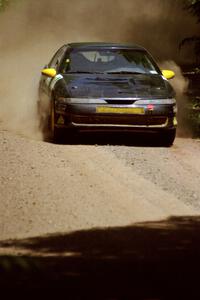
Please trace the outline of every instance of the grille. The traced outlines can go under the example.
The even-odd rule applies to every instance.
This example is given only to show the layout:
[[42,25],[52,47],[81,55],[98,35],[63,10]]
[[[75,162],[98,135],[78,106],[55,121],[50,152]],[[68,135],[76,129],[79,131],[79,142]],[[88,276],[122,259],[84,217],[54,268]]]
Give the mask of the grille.
[[158,125],[162,125],[166,123],[167,119],[167,117],[159,116],[130,116],[132,117],[124,116],[83,116],[77,115],[72,117],[72,122],[80,124],[99,124],[99,125],[103,124],[124,125],[149,126]]
[[104,100],[109,104],[121,104],[119,105],[123,104],[121,105],[125,104],[123,105],[132,104],[137,100],[122,100],[124,99],[120,100],[106,100],[108,99]]

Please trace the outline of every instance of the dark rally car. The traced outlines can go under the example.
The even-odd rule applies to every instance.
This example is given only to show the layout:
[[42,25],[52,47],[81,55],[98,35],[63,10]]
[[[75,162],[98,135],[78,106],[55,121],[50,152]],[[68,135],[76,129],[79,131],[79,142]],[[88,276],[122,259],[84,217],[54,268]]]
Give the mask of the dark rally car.
[[149,53],[142,47],[135,45],[129,45],[105,43],[72,43],[63,46],[57,51],[50,62],[42,71],[39,88],[39,111],[42,122],[49,130],[54,141],[58,138],[61,129],[65,129],[65,132],[75,130],[84,131],[82,130],[115,131],[137,131],[153,133],[157,132],[167,146],[172,145],[175,138],[177,122],[176,117],[176,108],[175,92],[167,79],[174,78],[174,73],[169,70],[165,70],[161,71]]

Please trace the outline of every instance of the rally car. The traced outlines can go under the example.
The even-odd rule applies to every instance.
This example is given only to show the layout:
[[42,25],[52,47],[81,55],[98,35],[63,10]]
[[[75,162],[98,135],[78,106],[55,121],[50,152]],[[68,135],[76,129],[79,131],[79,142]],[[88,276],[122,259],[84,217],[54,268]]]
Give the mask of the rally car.
[[60,135],[61,131],[64,136],[67,132],[78,131],[128,131],[132,132],[137,131],[153,133],[158,133],[167,147],[172,145],[175,138],[177,123],[176,115],[177,109],[174,91],[168,80],[174,77],[174,71],[166,70],[161,71],[150,54],[144,48],[137,45],[118,44],[110,43],[71,43],[63,46],[57,51],[49,63],[42,71],[39,87],[39,111],[43,126],[47,128],[51,134],[52,139],[56,141]]

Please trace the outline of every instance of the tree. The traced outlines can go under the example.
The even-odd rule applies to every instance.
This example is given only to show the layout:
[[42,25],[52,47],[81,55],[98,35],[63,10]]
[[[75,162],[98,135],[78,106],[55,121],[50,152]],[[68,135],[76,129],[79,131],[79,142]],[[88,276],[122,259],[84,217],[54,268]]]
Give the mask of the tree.
[[200,22],[200,0],[190,0],[188,5],[188,9],[191,13],[197,17],[198,22]]
[[[200,36],[191,36],[193,37],[188,37],[182,40],[180,44],[180,50],[184,45],[189,44],[194,44],[194,50],[197,62],[198,65],[200,62],[199,56],[200,54]],[[197,22],[200,23],[200,0],[187,0],[187,2],[186,9],[187,9],[197,18]]]

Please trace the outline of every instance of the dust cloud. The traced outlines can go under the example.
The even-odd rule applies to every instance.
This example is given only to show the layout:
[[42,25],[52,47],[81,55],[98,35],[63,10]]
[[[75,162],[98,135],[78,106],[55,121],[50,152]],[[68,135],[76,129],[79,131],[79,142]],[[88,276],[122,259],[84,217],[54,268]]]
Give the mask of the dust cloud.
[[186,105],[187,107],[188,98],[187,94],[186,94],[189,83],[188,79],[187,79],[182,75],[181,68],[173,61],[165,61],[161,63],[160,62],[159,67],[162,69],[169,69],[174,71],[176,76],[171,80],[170,81],[171,84],[176,92],[176,96],[178,111],[177,115],[178,121],[178,135],[184,137],[192,137],[192,133],[189,126],[186,115],[187,114]]
[[[18,0],[11,4],[5,12],[1,13],[0,18],[0,112],[0,123],[3,128],[14,131],[35,139],[41,139],[41,135],[38,129],[37,110],[37,87],[41,69],[48,61],[57,48],[66,42],[88,41],[133,42],[142,45],[148,49],[158,61],[173,60],[179,63],[190,61],[192,55],[185,54],[179,55],[178,44],[183,38],[195,34],[198,28],[194,19],[183,8],[183,0],[154,0],[148,1],[134,0],[76,0],[72,1],[64,0],[43,0],[39,1],[29,0]],[[175,88],[179,89],[180,85],[175,83]]]

